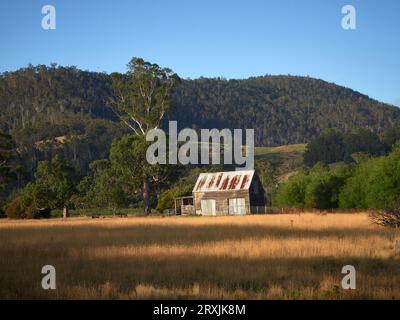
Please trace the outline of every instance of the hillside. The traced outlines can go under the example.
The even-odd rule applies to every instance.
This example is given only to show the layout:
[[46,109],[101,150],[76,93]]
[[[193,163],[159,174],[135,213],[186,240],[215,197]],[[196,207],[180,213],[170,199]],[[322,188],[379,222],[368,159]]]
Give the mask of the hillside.
[[[201,78],[194,80],[182,80],[181,84],[174,89],[172,105],[174,110],[169,115],[169,119],[178,121],[179,127],[208,128],[255,128],[255,144],[260,147],[307,143],[325,128],[335,128],[345,131],[360,126],[379,133],[391,127],[400,120],[400,109],[376,101],[354,91],[320,80],[304,77],[282,76],[265,76],[239,80],[233,80]],[[38,160],[49,158],[56,153],[64,155],[82,174],[87,170],[88,164],[93,160],[106,157],[112,139],[129,131],[120,124],[108,105],[113,93],[109,74],[84,71],[71,67],[48,66],[40,65],[35,67],[31,66],[12,72],[7,72],[0,75],[0,131],[11,133],[20,151],[28,172],[32,172]],[[61,145],[55,138],[60,136],[66,137]],[[41,140],[47,142],[38,145]]]
[[175,92],[174,101],[176,116],[171,118],[177,119],[182,127],[194,126],[202,128],[255,128],[255,145],[260,146],[276,146],[290,144],[307,143],[325,128],[334,128],[347,131],[355,127],[364,127],[378,133],[382,132],[400,120],[400,109],[371,99],[366,96],[352,90],[324,81],[306,77],[282,76],[265,76],[239,80],[210,79],[204,78],[184,81]]
[[[240,80],[228,80],[217,78],[201,78],[194,80],[185,80],[174,90],[173,101],[174,112],[170,114],[170,119],[178,120],[180,127],[217,128],[255,128],[256,145],[261,146],[290,144],[307,142],[324,128],[336,128],[346,130],[356,126],[366,127],[376,132],[381,132],[400,120],[400,109],[373,100],[355,91],[320,80],[306,77],[284,76],[263,76]],[[83,71],[73,67],[58,67],[54,65],[50,67],[40,65],[36,67],[31,66],[14,72],[0,74],[0,131],[20,130],[41,121],[48,122],[52,124],[61,123],[67,115],[115,120],[115,116],[107,105],[113,93],[109,74]]]
[[280,182],[285,181],[301,167],[303,166],[303,155],[306,149],[306,144],[294,144],[292,145],[288,145],[273,147],[255,147],[255,160],[256,166],[265,163],[269,163],[273,166],[274,170],[274,175],[277,181]]

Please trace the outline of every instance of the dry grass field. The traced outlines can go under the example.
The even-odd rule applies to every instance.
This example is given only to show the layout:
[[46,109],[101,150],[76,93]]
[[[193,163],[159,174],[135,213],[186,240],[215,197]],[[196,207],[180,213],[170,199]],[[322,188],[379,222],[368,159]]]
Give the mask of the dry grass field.
[[[86,218],[74,218],[67,221],[58,220],[20,221],[0,220],[0,299],[18,299],[22,298],[77,299],[204,298],[243,299],[400,299],[400,260],[395,251],[395,241],[400,239],[398,230],[385,229],[371,224],[366,214],[338,214],[330,215],[303,214],[230,217],[145,217],[92,219]],[[55,265],[57,275],[57,289],[45,291],[41,287],[41,267],[47,264]],[[357,290],[343,290],[341,286],[341,267],[348,264],[354,265],[357,271]]]

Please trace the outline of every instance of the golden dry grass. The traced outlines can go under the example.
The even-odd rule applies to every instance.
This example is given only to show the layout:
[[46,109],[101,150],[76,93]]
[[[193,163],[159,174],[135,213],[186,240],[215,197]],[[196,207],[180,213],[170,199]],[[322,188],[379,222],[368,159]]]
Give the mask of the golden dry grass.
[[[68,220],[24,221],[0,220],[0,299],[36,298],[73,299],[118,298],[126,299],[157,298],[289,299],[400,299],[400,259],[395,254],[395,241],[400,238],[398,231],[379,227],[371,224],[366,214],[339,214],[329,215],[303,214],[230,217],[147,217],[91,219],[77,218]],[[41,267],[46,264],[55,265],[57,272],[57,290],[44,291],[41,287]],[[357,290],[341,290],[341,267],[348,264],[355,265],[357,272]]]

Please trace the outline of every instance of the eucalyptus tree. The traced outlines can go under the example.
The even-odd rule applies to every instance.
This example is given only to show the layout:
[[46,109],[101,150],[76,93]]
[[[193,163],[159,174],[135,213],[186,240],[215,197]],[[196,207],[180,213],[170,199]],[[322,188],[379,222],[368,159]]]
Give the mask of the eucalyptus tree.
[[[156,129],[160,127],[165,116],[170,109],[171,105],[171,91],[174,85],[180,81],[178,75],[168,68],[162,68],[156,64],[151,63],[139,58],[133,58],[127,65],[128,70],[125,74],[115,73],[111,74],[114,94],[110,104],[113,111],[120,119],[132,132],[135,137],[133,145],[136,146],[135,150],[127,150],[122,152],[126,155],[115,158],[125,160],[118,162],[118,166],[121,171],[128,180],[128,183],[141,188],[143,198],[145,215],[150,213],[150,197],[151,185],[161,180],[160,171],[165,176],[168,170],[160,170],[159,165],[151,165],[144,162],[146,150],[145,136],[149,130]],[[144,143],[137,143],[141,139]],[[139,158],[144,161],[138,161]],[[117,149],[116,144],[114,149]]]

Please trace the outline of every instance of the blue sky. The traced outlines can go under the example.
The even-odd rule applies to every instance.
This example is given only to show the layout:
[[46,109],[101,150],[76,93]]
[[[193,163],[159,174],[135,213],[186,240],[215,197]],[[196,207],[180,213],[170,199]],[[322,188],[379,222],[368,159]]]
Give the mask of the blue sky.
[[[116,71],[124,72],[126,64],[134,55],[163,66],[168,66],[184,78],[210,77],[243,78],[256,75],[276,74],[308,75],[352,88],[381,101],[393,103],[400,98],[400,0],[261,0],[257,1],[213,0],[130,0],[57,0],[1,0],[0,5],[0,72],[15,70],[28,64],[49,64],[53,62],[63,65],[75,65],[82,69],[111,72]],[[341,7],[347,4],[354,5],[357,11],[357,30],[344,30],[341,26]],[[41,26],[42,16],[41,9],[46,3],[56,7],[56,30],[43,30]]]

